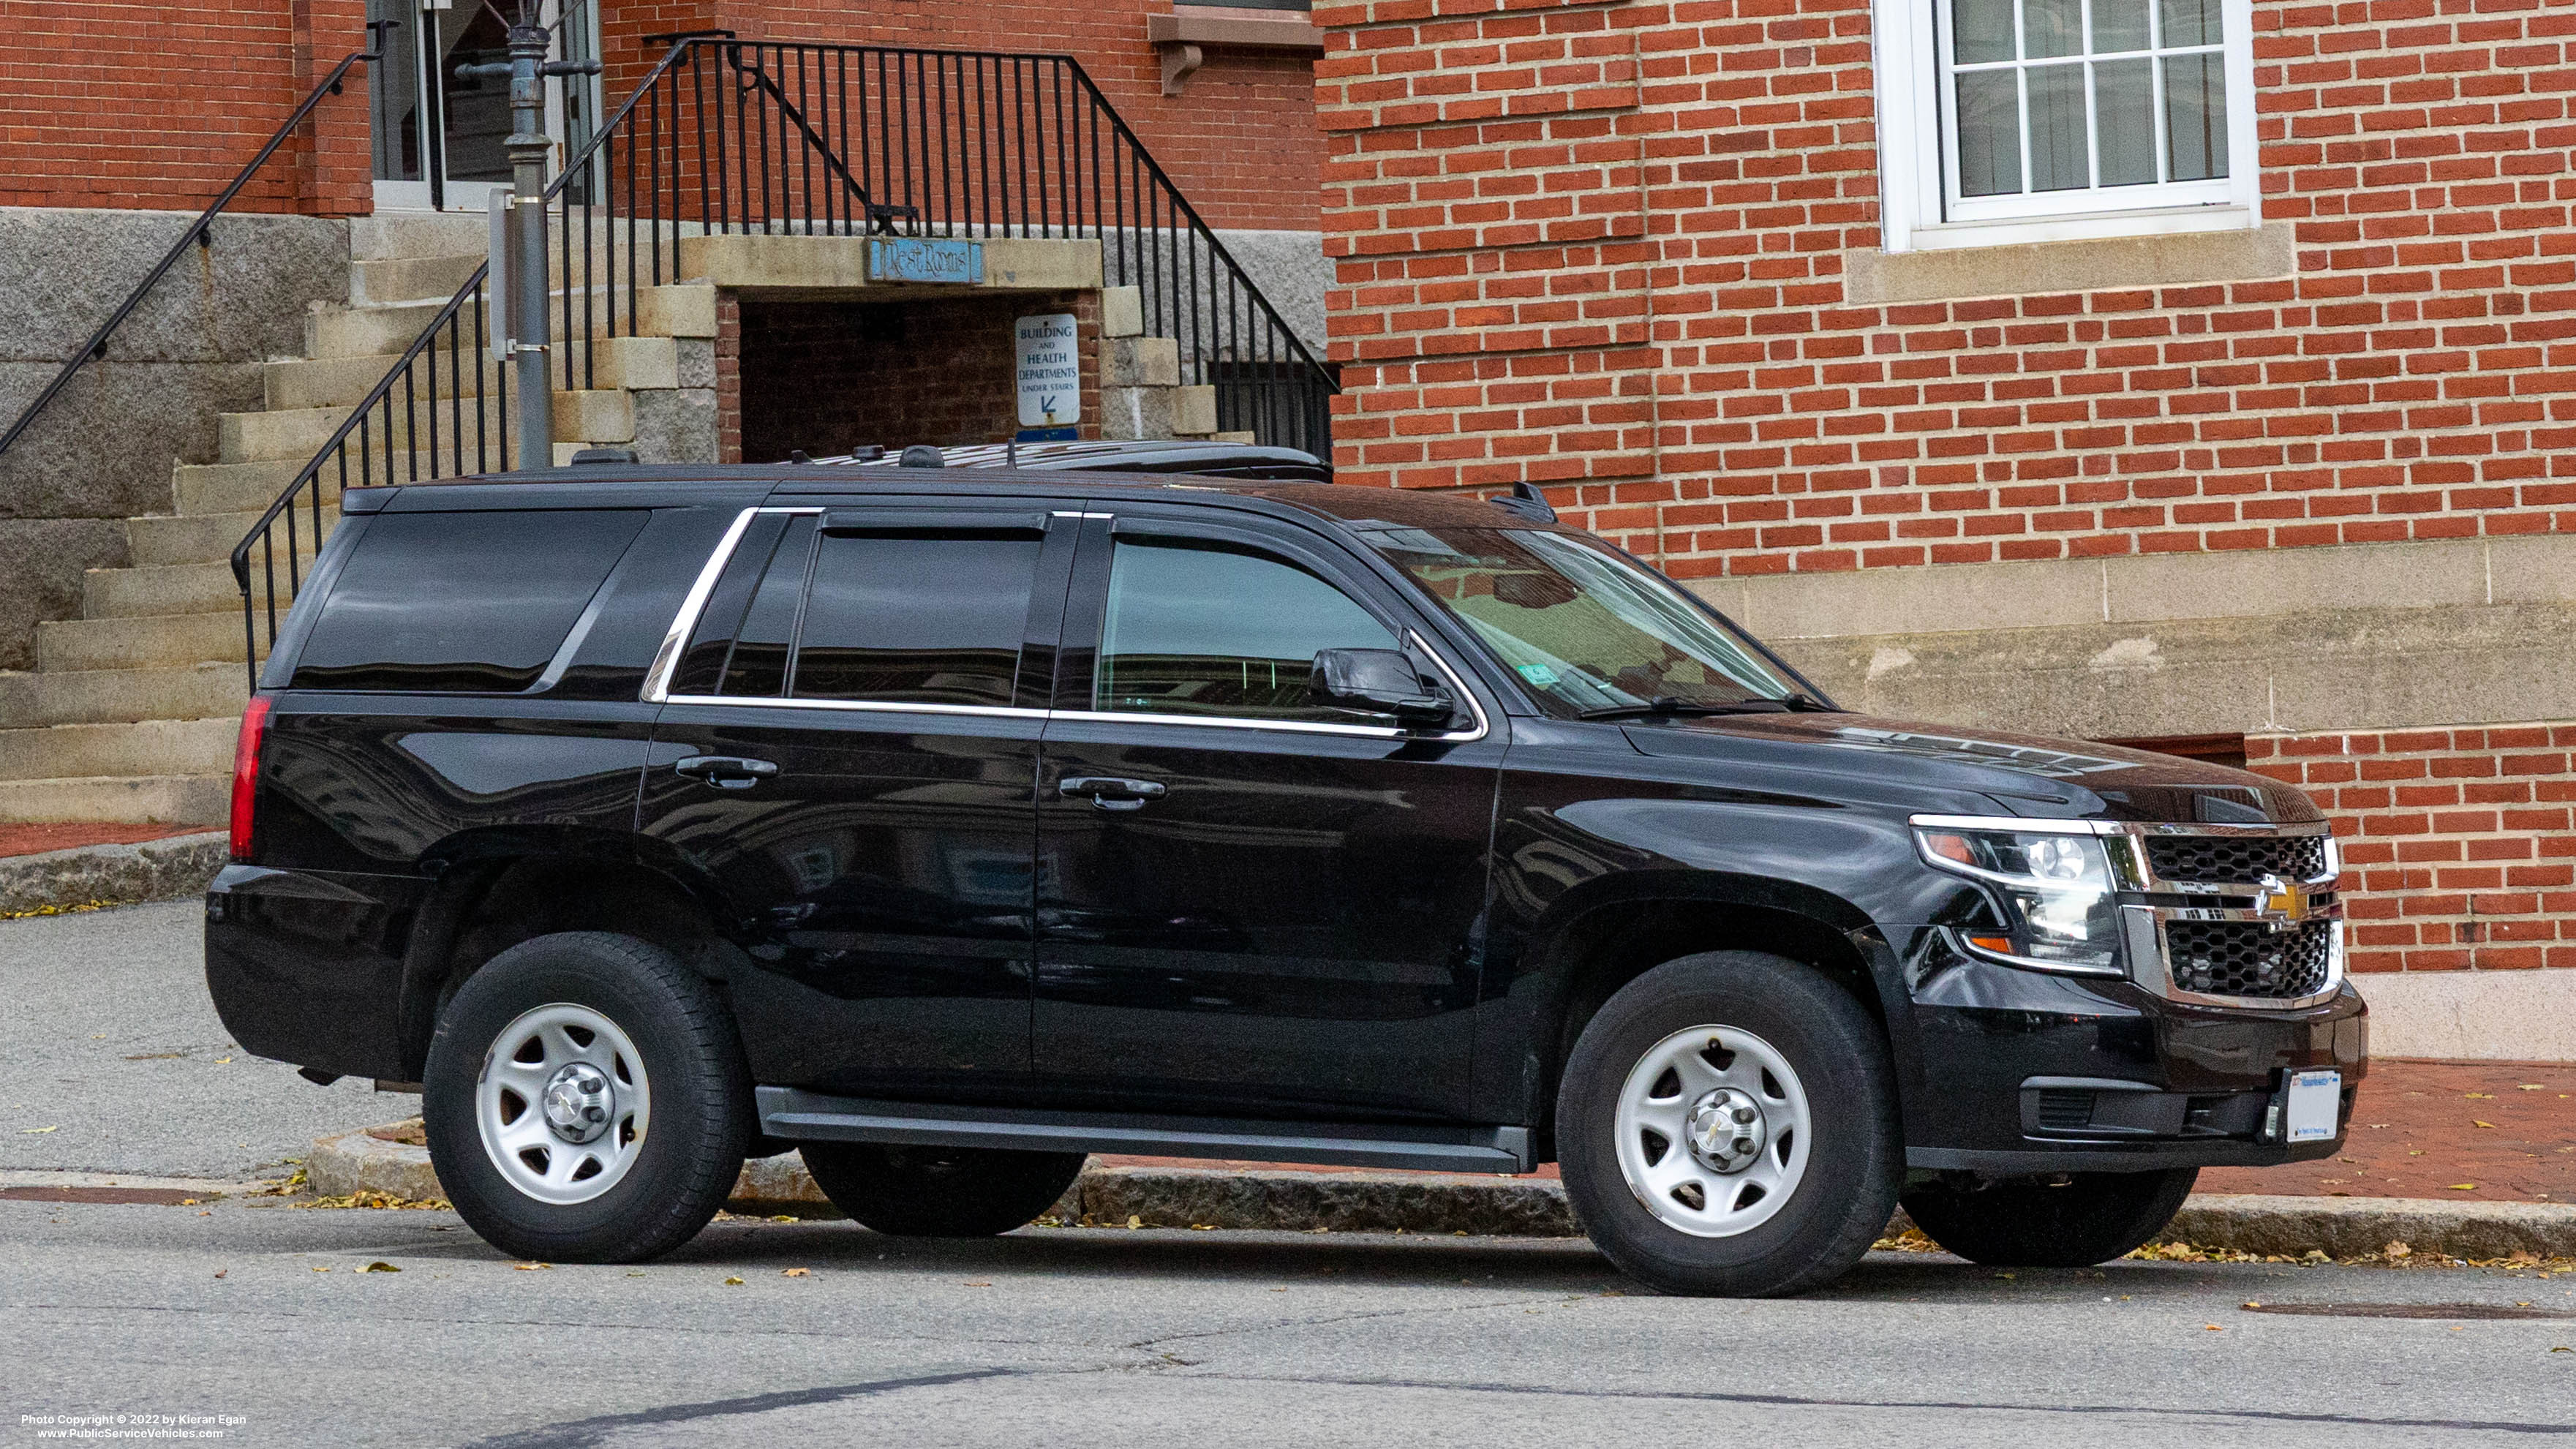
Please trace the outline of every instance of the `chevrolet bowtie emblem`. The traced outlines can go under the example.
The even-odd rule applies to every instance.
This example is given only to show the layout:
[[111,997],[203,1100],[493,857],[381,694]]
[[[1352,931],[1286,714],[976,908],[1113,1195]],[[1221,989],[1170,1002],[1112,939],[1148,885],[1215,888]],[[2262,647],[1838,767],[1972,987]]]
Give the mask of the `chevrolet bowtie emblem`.
[[2270,929],[2280,932],[2309,915],[2309,892],[2298,882],[2286,882],[2277,876],[2265,875],[2260,881],[2256,909]]

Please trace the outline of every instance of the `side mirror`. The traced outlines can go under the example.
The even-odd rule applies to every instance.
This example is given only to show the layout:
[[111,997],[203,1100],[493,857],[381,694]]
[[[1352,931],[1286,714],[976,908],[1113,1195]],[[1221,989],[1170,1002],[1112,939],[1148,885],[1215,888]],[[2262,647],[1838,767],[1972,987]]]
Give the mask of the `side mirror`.
[[1444,726],[1455,712],[1455,701],[1447,687],[1422,679],[1410,658],[1401,651],[1380,649],[1326,649],[1315,654],[1307,699],[1316,704],[1393,717],[1401,728],[1426,729]]

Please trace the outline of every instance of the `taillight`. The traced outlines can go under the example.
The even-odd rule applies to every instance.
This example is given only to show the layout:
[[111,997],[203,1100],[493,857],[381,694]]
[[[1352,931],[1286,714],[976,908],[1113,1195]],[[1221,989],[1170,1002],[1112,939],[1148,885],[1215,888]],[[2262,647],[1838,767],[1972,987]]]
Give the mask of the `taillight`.
[[248,700],[241,720],[234,763],[230,813],[229,854],[234,861],[246,862],[251,859],[253,839],[253,814],[262,743],[272,700],[265,695],[255,695]]

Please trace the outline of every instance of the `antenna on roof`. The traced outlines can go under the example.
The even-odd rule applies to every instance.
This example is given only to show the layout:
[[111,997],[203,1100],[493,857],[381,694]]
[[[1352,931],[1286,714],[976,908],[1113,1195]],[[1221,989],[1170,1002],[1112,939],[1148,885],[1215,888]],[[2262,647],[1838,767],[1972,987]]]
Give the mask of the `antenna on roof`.
[[1515,484],[1512,494],[1488,498],[1487,502],[1504,511],[1532,522],[1555,523],[1558,516],[1542,490],[1525,480]]

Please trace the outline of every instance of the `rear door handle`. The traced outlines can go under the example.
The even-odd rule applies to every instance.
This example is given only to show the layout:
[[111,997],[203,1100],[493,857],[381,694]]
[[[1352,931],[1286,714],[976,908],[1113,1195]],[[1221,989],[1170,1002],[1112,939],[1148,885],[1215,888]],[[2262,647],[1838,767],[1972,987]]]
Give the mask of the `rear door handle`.
[[748,789],[765,779],[779,775],[780,769],[776,763],[764,759],[707,755],[696,755],[680,759],[673,767],[677,773],[694,777],[718,788],[732,790]]
[[1090,797],[1098,809],[1117,811],[1139,810],[1149,801],[1161,798],[1167,794],[1167,787],[1160,782],[1116,777],[1069,777],[1059,781],[1059,795],[1066,798]]

